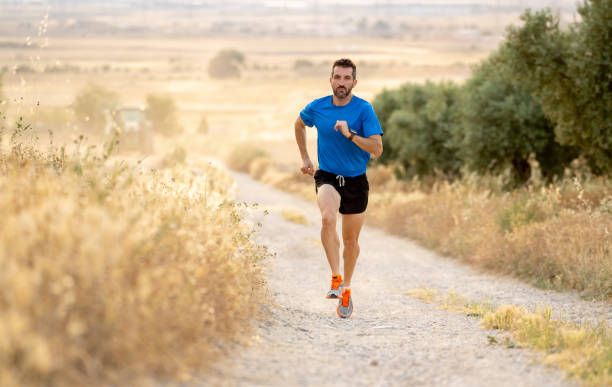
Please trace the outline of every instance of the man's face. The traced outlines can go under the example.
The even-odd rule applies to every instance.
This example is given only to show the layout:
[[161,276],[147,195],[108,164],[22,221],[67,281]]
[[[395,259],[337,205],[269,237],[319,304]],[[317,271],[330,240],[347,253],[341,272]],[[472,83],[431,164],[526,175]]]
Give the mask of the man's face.
[[332,87],[333,93],[337,98],[343,99],[350,95],[353,87],[357,84],[357,80],[353,78],[352,71],[352,67],[344,67],[336,66],[330,79],[330,83]]

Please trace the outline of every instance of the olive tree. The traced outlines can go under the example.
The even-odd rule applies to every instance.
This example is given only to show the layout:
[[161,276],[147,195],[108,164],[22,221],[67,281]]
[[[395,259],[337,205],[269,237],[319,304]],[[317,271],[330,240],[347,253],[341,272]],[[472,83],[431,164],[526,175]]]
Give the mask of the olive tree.
[[380,162],[387,163],[399,162],[407,177],[432,175],[440,172],[449,177],[457,174],[460,167],[460,161],[457,157],[456,150],[451,144],[452,132],[458,128],[457,113],[457,104],[459,88],[451,83],[441,83],[437,84],[429,82],[424,85],[404,84],[398,90],[392,91],[386,90],[375,98],[373,105],[385,132],[383,143],[385,150]]
[[581,19],[566,30],[562,30],[559,25],[559,19],[548,9],[535,12],[527,11],[520,18],[525,22],[522,26],[509,28],[505,45],[507,53],[504,59],[511,69],[514,76],[523,81],[541,102],[543,111],[554,122],[557,139],[561,144],[577,146],[589,161],[594,173],[612,173],[612,43],[612,0],[587,0],[578,9]]
[[561,175],[565,166],[576,156],[576,150],[561,146],[555,141],[554,124],[543,112],[538,100],[534,99],[528,87],[508,76],[500,59],[503,55],[502,49],[475,68],[471,77],[464,86],[460,105],[462,129],[456,132],[454,140],[459,155],[469,168],[480,173],[498,174],[509,168],[511,170],[512,186],[526,182],[531,174],[530,155],[534,154],[541,167],[543,176],[550,180],[556,175]]

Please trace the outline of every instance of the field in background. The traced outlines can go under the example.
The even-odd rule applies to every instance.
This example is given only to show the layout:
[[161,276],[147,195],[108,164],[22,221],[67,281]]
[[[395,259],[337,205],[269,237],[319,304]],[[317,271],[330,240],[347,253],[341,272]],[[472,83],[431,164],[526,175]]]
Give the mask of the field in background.
[[[359,83],[354,93],[369,100],[384,88],[393,88],[404,82],[448,79],[460,82],[470,76],[470,66],[485,58],[501,41],[506,26],[516,22],[524,7],[559,6],[563,24],[573,19],[575,5],[571,0],[540,0],[528,3],[484,0],[470,2],[453,1],[418,3],[348,0],[332,5],[314,0],[291,2],[263,2],[240,0],[202,2],[199,7],[184,1],[150,2],[133,0],[131,8],[124,4],[94,1],[82,4],[73,0],[53,0],[45,7],[45,2],[8,1],[0,7],[0,69],[4,69],[4,94],[10,104],[8,121],[29,111],[68,107],[81,88],[92,81],[120,94],[122,105],[142,106],[148,93],[167,94],[175,99],[180,111],[180,121],[187,133],[194,133],[203,115],[209,121],[209,135],[204,144],[190,137],[177,140],[191,152],[227,153],[233,143],[255,141],[280,162],[299,163],[292,142],[292,124],[302,107],[312,99],[329,93],[328,77],[330,64],[339,57],[349,57],[357,62]],[[208,77],[207,68],[211,58],[222,49],[237,49],[246,56],[240,80],[215,80]],[[310,65],[296,69],[297,61],[309,61]],[[78,135],[88,130],[83,126],[71,130]],[[312,135],[309,146],[315,147]],[[157,152],[165,151],[160,143]]]
[[[0,47],[1,67],[6,66],[3,91],[9,103],[8,123],[20,115],[52,108],[68,108],[77,93],[87,84],[95,82],[120,95],[122,105],[143,106],[148,93],[167,94],[176,100],[180,115],[179,119],[187,134],[194,134],[201,117],[206,117],[209,125],[209,135],[203,148],[194,148],[192,139],[181,140],[189,151],[217,152],[231,148],[225,145],[253,140],[273,153],[280,161],[297,162],[297,153],[292,152],[293,123],[300,110],[312,99],[330,93],[328,81],[331,61],[347,55],[357,61],[359,83],[354,93],[370,100],[384,88],[395,87],[408,80],[443,79],[464,80],[470,73],[470,66],[486,56],[495,44],[495,38],[487,39],[477,46],[461,40],[405,41],[374,39],[267,38],[263,39],[234,38],[134,39],[94,39],[51,38],[45,48],[28,48]],[[236,48],[246,56],[240,79],[224,80],[210,79],[207,72],[208,62],[220,49]],[[301,59],[311,60],[312,66],[295,69],[295,62]],[[71,130],[74,134],[87,133],[87,128],[78,127]],[[66,69],[58,72],[45,71],[53,66]],[[5,40],[19,41],[19,36]]]

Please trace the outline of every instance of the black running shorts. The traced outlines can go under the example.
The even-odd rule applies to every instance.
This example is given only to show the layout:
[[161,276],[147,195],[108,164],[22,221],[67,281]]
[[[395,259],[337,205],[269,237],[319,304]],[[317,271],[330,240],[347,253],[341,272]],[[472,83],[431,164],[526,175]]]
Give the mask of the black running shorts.
[[359,214],[366,210],[368,202],[369,184],[367,180],[366,174],[361,175],[354,177],[345,177],[338,175],[320,169],[315,172],[314,177],[317,194],[318,189],[321,185],[326,184],[332,185],[340,195],[341,199],[339,211],[342,214]]

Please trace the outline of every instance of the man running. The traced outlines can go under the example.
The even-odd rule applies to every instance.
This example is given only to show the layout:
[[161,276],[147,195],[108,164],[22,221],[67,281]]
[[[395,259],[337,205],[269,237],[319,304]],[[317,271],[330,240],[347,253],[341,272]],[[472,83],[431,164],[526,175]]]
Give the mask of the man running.
[[[352,90],[357,84],[355,64],[349,59],[340,59],[333,63],[330,81],[333,94],[313,101],[302,110],[295,123],[295,136],[302,160],[301,173],[314,175],[318,203],[322,217],[321,240],[331,269],[332,279],[327,298],[335,299],[340,298],[337,310],[338,315],[343,318],[348,318],[352,314],[351,281],[359,252],[358,237],[364,222],[368,198],[369,185],[366,176],[366,167],[371,155],[379,157],[383,151],[381,126],[370,103],[352,94]],[[305,126],[313,127],[317,127],[317,152],[319,168],[314,174],[314,167],[307,150]],[[340,273],[339,255],[340,243],[336,228],[337,211],[342,214],[342,234],[343,240],[344,280]]]

